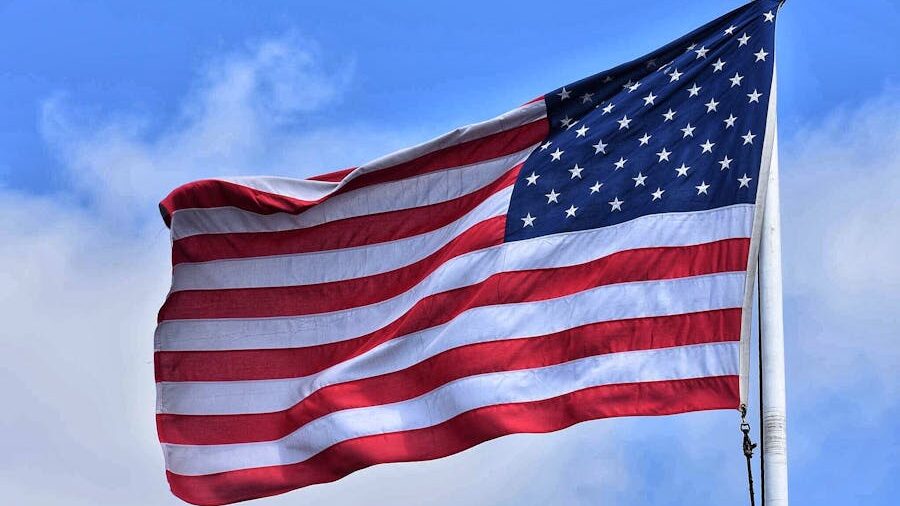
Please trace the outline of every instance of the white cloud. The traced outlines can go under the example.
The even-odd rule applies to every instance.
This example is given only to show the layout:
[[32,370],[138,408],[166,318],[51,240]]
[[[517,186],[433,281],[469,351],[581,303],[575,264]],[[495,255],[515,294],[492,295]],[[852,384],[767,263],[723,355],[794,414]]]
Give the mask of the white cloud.
[[801,371],[811,379],[815,374],[816,382],[798,384],[795,388],[821,388],[843,392],[862,388],[859,402],[877,400],[872,407],[895,405],[900,381],[891,371],[900,361],[900,347],[896,343],[896,330],[900,321],[896,308],[900,302],[900,264],[896,260],[900,245],[900,133],[900,94],[896,88],[888,88],[881,96],[863,103],[850,104],[834,112],[818,125],[808,125],[782,144],[785,274],[789,309],[796,310],[787,314],[788,336],[794,339],[794,358],[802,362]]
[[129,488],[146,479],[143,475],[162,459],[147,435],[154,432],[154,423],[144,404],[153,398],[151,351],[146,331],[153,326],[153,309],[166,289],[165,234],[148,234],[137,240],[113,237],[104,231],[104,222],[95,220],[89,212],[57,201],[4,193],[0,195],[0,222],[10,226],[0,227],[0,260],[6,267],[0,275],[0,293],[6,322],[0,342],[0,382],[3,386],[5,409],[0,421],[0,441],[8,458],[0,462],[0,488],[10,504],[111,504]]
[[[7,191],[0,198],[0,263],[13,267],[0,271],[0,296],[7,319],[0,342],[0,379],[6,404],[14,407],[0,416],[0,446],[10,458],[0,461],[0,491],[13,504],[181,504],[167,492],[153,418],[152,331],[157,307],[168,289],[168,237],[156,214],[155,203],[175,185],[197,177],[242,173],[277,173],[298,176],[354,164],[418,140],[413,131],[389,132],[364,124],[318,126],[308,120],[321,108],[338,103],[350,84],[352,61],[328,64],[321,51],[295,34],[257,42],[208,63],[173,120],[130,114],[89,114],[62,93],[42,104],[43,134],[64,164],[70,192],[45,198]],[[898,219],[900,108],[895,89],[880,98],[837,113],[822,124],[783,138],[783,184],[791,385],[793,412],[804,421],[817,409],[814,399],[822,389],[863,402],[896,403],[896,376],[890,373],[899,347],[894,342],[900,265],[892,259],[900,244],[895,230]],[[685,503],[731,503],[744,499],[742,460],[734,412],[718,412],[673,417],[595,421],[551,435],[519,435],[494,441],[450,458],[430,462],[377,466],[334,484],[316,486],[265,502],[269,504],[579,504],[612,503],[671,504],[676,496]],[[809,440],[847,421],[841,417],[804,431],[795,426],[792,447],[808,460],[824,450]]]
[[782,142],[782,171],[786,304],[785,310],[787,350],[789,451],[793,463],[792,486],[812,502],[854,503],[867,501],[888,490],[896,471],[896,413],[900,406],[900,378],[895,370],[900,359],[897,331],[900,326],[900,264],[895,260],[900,247],[900,198],[900,90],[890,86],[878,97],[862,102],[849,103],[817,124],[811,124]]
[[235,174],[270,174],[302,177],[350,166],[410,143],[410,137],[358,122],[339,126],[323,126],[311,122],[308,114],[339,102],[349,85],[353,74],[352,58],[327,58],[317,46],[293,33],[276,38],[257,41],[208,63],[199,74],[198,81],[180,105],[176,118],[156,118],[128,112],[105,113],[72,105],[64,92],[47,99],[41,107],[41,126],[44,137],[61,159],[73,189],[91,198],[96,211],[123,219],[147,218],[146,211],[175,186],[194,179]]

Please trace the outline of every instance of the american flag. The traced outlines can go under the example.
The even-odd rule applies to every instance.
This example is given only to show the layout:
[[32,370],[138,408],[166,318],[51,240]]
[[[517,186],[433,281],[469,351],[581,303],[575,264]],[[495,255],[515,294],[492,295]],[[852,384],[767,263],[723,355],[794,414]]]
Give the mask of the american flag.
[[177,188],[160,204],[173,241],[173,286],[160,311],[155,340],[158,430],[171,488],[178,497],[195,504],[222,504],[277,494],[313,484],[329,482],[374,464],[442,458],[504,434],[554,431],[591,419],[738,407],[755,254],[774,126],[774,24],[778,2],[759,0],[743,6],[647,56],[558,89],[508,113],[357,167],[304,180],[274,177],[202,180]]

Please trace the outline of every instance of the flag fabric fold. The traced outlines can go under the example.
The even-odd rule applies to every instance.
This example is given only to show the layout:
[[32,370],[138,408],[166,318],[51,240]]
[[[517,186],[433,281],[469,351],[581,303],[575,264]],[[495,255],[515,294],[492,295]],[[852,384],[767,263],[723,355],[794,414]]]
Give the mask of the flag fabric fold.
[[504,435],[556,431],[580,422],[608,417],[657,415],[739,407],[752,282],[774,123],[774,28],[778,2],[760,0],[747,4],[644,57],[559,88],[508,113],[356,167],[308,179],[261,177],[201,180],[177,188],[159,205],[172,237],[173,282],[160,312],[155,338],[158,430],[172,492],[189,503],[211,505],[259,498],[337,479],[374,464],[441,458]]

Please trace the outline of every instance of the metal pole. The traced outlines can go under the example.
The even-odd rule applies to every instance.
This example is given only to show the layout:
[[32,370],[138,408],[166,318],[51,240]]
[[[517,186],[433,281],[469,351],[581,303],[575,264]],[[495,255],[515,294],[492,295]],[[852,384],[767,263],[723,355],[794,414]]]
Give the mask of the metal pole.
[[786,437],[786,410],[782,278],[777,127],[774,133],[771,163],[769,171],[759,257],[760,281],[759,285],[761,325],[760,329],[761,361],[762,412],[763,470],[765,481],[763,497],[765,506],[788,506],[788,479]]
[[[762,305],[758,289],[760,281],[759,270],[757,270],[757,304],[758,326],[758,346],[757,350],[758,374],[758,427],[760,431],[759,447],[760,463],[760,486],[761,496],[766,488],[765,483],[765,453],[764,442],[762,438],[763,416],[763,393],[765,386],[763,381],[762,348],[761,330],[762,326],[762,315],[760,309]],[[765,506],[765,499],[763,495],[761,505]]]

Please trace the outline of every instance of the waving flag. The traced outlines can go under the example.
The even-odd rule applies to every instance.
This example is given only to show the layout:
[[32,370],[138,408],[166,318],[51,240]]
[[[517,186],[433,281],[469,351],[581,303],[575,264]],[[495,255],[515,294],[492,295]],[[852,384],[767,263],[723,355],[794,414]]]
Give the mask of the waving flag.
[[774,1],[755,1],[640,59],[565,86],[508,113],[354,168],[305,180],[270,177],[204,180],[178,187],[160,206],[173,238],[173,288],[160,311],[155,344],[158,427],[172,491],[195,504],[222,504],[277,494],[308,485],[332,481],[373,464],[440,458],[506,434],[555,431],[591,419],[739,407],[752,271],[774,128]]

